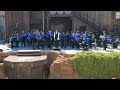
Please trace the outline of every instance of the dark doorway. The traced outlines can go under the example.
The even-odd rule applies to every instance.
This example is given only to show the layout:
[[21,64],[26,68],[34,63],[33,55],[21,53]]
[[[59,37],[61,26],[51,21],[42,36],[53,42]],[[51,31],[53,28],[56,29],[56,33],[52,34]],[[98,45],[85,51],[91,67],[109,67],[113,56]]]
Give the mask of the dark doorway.
[[60,32],[62,32],[65,31],[63,32],[70,31],[68,32],[72,31],[72,19],[71,21],[70,17],[51,17],[49,23],[49,29],[54,32],[56,29]]
[[83,32],[87,31],[87,26],[79,26],[79,32]]
[[42,24],[40,23],[34,23],[30,24],[30,31],[33,32],[35,30],[42,31]]

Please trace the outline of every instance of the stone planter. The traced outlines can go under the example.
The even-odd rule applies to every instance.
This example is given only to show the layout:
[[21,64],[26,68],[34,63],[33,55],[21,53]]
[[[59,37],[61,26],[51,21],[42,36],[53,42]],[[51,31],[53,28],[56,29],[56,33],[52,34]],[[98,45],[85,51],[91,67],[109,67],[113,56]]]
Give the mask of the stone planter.
[[8,77],[8,79],[45,79],[47,78],[47,74],[45,70],[46,62],[46,60],[47,56],[45,55],[43,56],[8,56],[8,57],[4,59],[4,63],[6,74]]

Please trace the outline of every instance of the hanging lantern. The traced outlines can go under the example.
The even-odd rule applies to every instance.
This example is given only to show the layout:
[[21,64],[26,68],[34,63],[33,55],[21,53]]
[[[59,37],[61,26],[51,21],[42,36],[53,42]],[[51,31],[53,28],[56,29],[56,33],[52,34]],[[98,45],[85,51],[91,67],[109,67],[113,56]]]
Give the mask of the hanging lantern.
[[63,14],[63,11],[57,11],[58,14]]
[[57,12],[55,11],[50,11],[51,14],[55,14]]
[[72,12],[70,11],[65,11],[66,14],[70,14]]

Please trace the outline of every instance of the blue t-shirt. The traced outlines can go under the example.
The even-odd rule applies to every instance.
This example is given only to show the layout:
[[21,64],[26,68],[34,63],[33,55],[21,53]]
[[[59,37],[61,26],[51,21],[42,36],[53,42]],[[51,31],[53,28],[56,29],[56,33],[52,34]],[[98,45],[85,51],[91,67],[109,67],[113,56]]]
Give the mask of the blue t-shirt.
[[21,33],[21,37],[26,36],[26,33]]
[[80,34],[76,34],[75,36],[77,40],[80,38]]
[[105,35],[104,33],[103,37],[103,41],[107,41],[107,37],[108,38],[106,33]]
[[36,38],[36,34],[32,34],[31,36],[32,38]]
[[84,43],[88,43],[88,37],[85,36],[84,39]]
[[64,37],[66,35],[64,34],[60,34],[61,37]]
[[43,38],[42,37],[40,34],[36,37],[39,39]]
[[47,32],[45,35],[48,37],[52,36],[52,33]]
[[27,34],[27,39],[31,39],[31,34]]

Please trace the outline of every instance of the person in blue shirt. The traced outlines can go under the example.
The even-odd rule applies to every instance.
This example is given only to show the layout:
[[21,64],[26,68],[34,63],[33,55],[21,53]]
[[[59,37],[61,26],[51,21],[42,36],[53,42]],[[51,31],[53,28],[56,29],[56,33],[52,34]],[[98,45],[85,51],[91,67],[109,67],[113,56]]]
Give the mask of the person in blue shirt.
[[10,41],[9,41],[11,44],[11,48],[15,47],[14,46],[15,40],[15,35],[13,34],[9,37]]
[[71,39],[71,47],[74,48],[76,44],[76,38],[74,34],[72,34]]
[[42,45],[42,48],[46,47],[45,46],[46,41],[45,43],[45,41],[46,37],[43,31],[42,30],[40,34],[42,37],[41,41]]
[[107,32],[103,31],[103,47],[105,51],[107,47],[107,38],[108,38],[106,33]]
[[88,38],[89,34],[85,31],[85,35],[84,33],[83,36],[82,36],[84,41],[83,42],[83,50],[85,50],[85,51],[89,49],[88,44]]
[[54,41],[54,32],[51,31],[51,44],[53,47]]
[[92,44],[94,41],[94,35],[91,31],[90,34],[88,36],[88,44],[90,49],[92,49]]
[[75,35],[76,41],[76,48],[79,49],[80,45],[79,44],[80,34],[78,30]]
[[27,34],[27,43],[29,47],[32,43],[32,39],[31,34],[29,31]]
[[19,37],[18,32],[16,32],[15,37],[15,43],[16,45],[14,46],[19,47]]
[[35,48],[36,45],[36,40],[37,42],[36,38],[37,36],[35,32],[35,31],[31,34],[32,42],[32,48],[35,49],[36,47]]
[[119,40],[119,39],[116,35],[113,43],[113,48],[116,49],[118,48]]
[[73,35],[72,35],[71,31],[69,34],[70,40],[69,44],[71,48],[72,44],[71,39]]
[[65,47],[64,43],[65,45],[65,32],[64,32],[60,34],[60,39],[62,48],[63,47]]
[[21,46],[24,47],[22,46],[26,47],[26,42],[27,36],[25,32],[23,31],[22,30],[21,37]]
[[66,35],[67,41],[67,45],[70,46],[70,36],[71,36],[69,32],[67,30]]
[[84,39],[83,36],[83,32],[81,32],[78,36],[77,42],[79,43],[79,47],[82,48],[83,48],[84,42],[83,44]]
[[111,44],[111,40],[110,35],[107,35],[107,43]]
[[51,44],[52,36],[52,32],[50,31],[49,30],[46,34],[47,39],[46,37],[47,40],[47,44],[48,48],[51,48]]
[[42,36],[39,32],[36,38],[37,40],[37,49],[40,49],[40,45],[42,42]]

